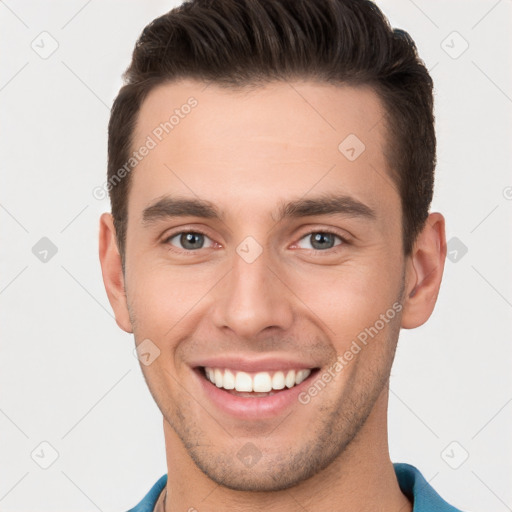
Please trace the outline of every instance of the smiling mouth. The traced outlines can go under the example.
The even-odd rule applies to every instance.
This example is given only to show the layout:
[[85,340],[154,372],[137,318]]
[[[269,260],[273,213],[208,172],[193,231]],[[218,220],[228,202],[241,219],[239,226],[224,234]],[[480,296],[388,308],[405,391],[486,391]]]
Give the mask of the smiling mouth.
[[252,398],[271,396],[290,389],[313,377],[318,372],[318,368],[262,372],[252,373],[223,368],[201,367],[199,369],[202,376],[209,382],[218,388],[236,396]]

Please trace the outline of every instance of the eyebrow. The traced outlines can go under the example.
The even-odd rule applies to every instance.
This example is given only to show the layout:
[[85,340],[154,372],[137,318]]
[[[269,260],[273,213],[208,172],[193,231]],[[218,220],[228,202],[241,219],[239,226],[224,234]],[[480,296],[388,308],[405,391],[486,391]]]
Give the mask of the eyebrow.
[[350,217],[357,217],[369,220],[377,219],[375,210],[358,200],[350,196],[344,195],[337,195],[325,194],[320,196],[307,199],[302,198],[298,200],[286,203],[282,203],[278,211],[277,221],[287,218],[299,218],[309,216],[339,214]]
[[[370,220],[376,220],[376,212],[372,208],[351,196],[326,194],[308,199],[302,198],[288,202],[283,202],[278,206],[276,223],[288,218],[299,218],[311,216],[336,214]],[[165,196],[143,210],[143,223],[149,224],[168,218],[189,216],[202,218],[223,220],[225,216],[213,203],[202,199],[194,198],[184,198]]]
[[199,199],[174,198],[169,196],[165,196],[143,210],[143,222],[148,224],[163,219],[175,217],[191,216],[214,219],[222,218],[222,216],[214,205],[208,201]]

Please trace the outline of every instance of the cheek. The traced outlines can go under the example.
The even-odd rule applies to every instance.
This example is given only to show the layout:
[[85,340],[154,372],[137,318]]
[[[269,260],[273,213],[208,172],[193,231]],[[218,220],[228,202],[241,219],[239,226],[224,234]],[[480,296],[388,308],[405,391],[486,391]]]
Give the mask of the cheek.
[[364,329],[374,324],[377,319],[389,309],[398,298],[398,291],[400,286],[398,269],[384,265],[376,265],[370,261],[364,262],[349,262],[336,268],[318,268],[302,269],[289,275],[290,287],[303,302],[303,307],[311,312],[309,316],[320,321],[319,327],[326,331],[329,336],[342,342],[350,339]]
[[150,266],[142,263],[139,268],[135,267],[130,280],[127,285],[129,303],[139,329],[144,328],[161,335],[165,333],[180,321],[186,321],[186,317],[194,314],[196,308],[208,293],[215,281],[210,272],[202,271],[196,267],[172,267],[165,265],[158,265]]

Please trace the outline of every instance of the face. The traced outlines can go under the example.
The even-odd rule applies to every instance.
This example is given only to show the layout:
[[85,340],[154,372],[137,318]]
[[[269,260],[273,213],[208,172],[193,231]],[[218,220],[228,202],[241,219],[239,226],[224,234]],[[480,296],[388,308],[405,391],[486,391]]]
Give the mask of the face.
[[[371,89],[303,82],[274,84],[238,92],[191,81],[163,85],[151,92],[141,108],[132,149],[155,143],[132,171],[128,207],[125,271],[122,282],[127,297],[115,304],[117,322],[148,348],[150,364],[141,365],[147,384],[166,421],[167,435],[182,443],[186,454],[201,471],[216,482],[233,489],[274,490],[293,486],[326,468],[349,447],[384,394],[394,354],[403,312],[402,301],[409,277],[402,249],[401,203],[384,155],[386,132],[382,105]],[[178,109],[171,128],[161,126]]]

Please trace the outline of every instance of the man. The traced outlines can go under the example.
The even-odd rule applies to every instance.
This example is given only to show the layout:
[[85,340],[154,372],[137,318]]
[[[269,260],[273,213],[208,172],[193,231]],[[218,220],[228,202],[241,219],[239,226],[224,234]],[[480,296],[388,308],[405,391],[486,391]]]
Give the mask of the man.
[[387,410],[389,377],[400,330],[418,327],[430,317],[439,291],[446,252],[444,217],[430,212],[435,161],[432,82],[407,33],[392,29],[378,8],[368,0],[199,0],[184,4],[148,24],[137,43],[124,85],[115,101],[109,126],[108,183],[113,213],[101,216],[100,257],[106,290],[120,328],[134,334],[143,374],[163,417],[168,471],[132,511],[386,511],[455,511],[433,489],[414,466],[390,462],[387,437]]

